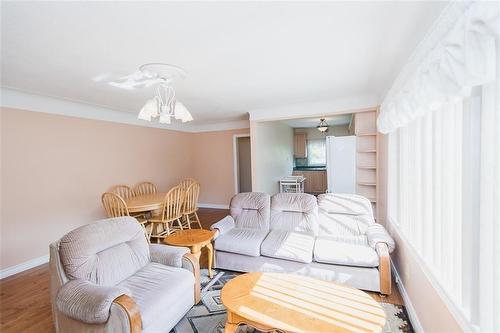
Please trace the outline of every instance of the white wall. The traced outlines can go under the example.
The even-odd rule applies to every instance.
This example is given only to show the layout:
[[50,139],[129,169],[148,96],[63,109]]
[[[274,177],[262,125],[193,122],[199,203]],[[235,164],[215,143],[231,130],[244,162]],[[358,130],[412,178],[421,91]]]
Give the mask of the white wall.
[[329,126],[328,132],[321,132],[316,129],[318,128],[296,128],[295,131],[297,133],[307,133],[307,139],[309,140],[320,139],[325,139],[327,135],[328,136],[348,136],[349,134],[349,125],[338,125],[334,126]]
[[293,129],[288,125],[278,122],[257,122],[253,121],[250,125],[251,134],[252,176],[252,190],[256,192],[262,192],[274,194],[279,192],[279,179],[285,176],[291,175],[293,170]]

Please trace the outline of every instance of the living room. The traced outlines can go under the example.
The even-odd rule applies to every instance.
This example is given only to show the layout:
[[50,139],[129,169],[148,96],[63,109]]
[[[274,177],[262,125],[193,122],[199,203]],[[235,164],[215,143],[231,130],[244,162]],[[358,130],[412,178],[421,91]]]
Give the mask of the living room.
[[[0,331],[5,332],[361,332],[500,332],[500,226],[498,218],[500,203],[500,2],[494,1],[252,2],[171,2],[1,1],[1,118]],[[311,183],[280,186],[280,180],[301,178],[304,166],[319,167],[304,151],[345,136],[354,136],[352,190],[340,186],[349,176],[338,177],[339,161],[324,168],[326,186],[311,191]],[[332,128],[336,123],[347,128],[347,134]],[[331,149],[343,159],[348,153]]]

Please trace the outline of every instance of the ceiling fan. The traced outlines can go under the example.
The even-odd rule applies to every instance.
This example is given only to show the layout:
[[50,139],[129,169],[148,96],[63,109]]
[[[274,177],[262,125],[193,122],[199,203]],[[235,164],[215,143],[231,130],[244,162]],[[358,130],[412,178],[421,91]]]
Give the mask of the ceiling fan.
[[145,88],[157,85],[155,96],[147,101],[138,114],[139,119],[150,121],[154,118],[159,118],[160,123],[170,124],[173,117],[184,122],[193,121],[192,115],[182,103],[178,101],[173,87],[173,83],[185,77],[186,73],[182,68],[174,65],[163,63],[147,63],[139,67],[138,71],[128,75],[120,77],[115,81],[108,82],[111,86],[122,89],[131,90]]

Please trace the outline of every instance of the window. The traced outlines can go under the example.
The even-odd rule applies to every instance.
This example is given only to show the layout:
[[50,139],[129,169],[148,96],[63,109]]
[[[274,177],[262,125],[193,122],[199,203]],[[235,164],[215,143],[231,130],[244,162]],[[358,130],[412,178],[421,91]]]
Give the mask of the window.
[[322,139],[307,140],[307,159],[308,165],[313,166],[322,166],[326,165],[326,140]]
[[[492,195],[481,196],[481,152],[485,149],[493,149],[491,139],[484,140],[482,119],[489,113],[493,112],[494,108],[487,109],[481,105],[481,89],[470,97],[458,99],[445,105],[439,110],[431,112],[394,132],[389,135],[388,186],[388,219],[411,245],[435,280],[468,323],[477,329],[484,327],[484,321],[480,318],[484,302],[481,298],[481,290],[487,287],[480,285],[482,271],[480,265],[483,256],[481,240],[481,206],[484,201],[479,198],[492,199]],[[492,221],[485,221],[487,226]]]

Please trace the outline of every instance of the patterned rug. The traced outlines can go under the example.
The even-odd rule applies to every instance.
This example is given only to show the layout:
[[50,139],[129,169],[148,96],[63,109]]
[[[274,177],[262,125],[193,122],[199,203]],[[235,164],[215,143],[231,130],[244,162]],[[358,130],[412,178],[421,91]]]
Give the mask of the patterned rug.
[[[225,283],[240,273],[218,270],[213,270],[213,279],[208,278],[208,273],[206,269],[201,269],[201,285],[202,289],[201,296],[201,302],[193,307],[170,333],[223,333],[226,319],[226,311],[220,300],[220,292]],[[409,332],[413,332],[407,313],[404,306],[395,305],[387,303],[379,303],[384,310],[387,316],[387,321],[385,326],[382,331],[384,333]],[[260,331],[243,325],[238,328],[238,333],[260,333]]]

